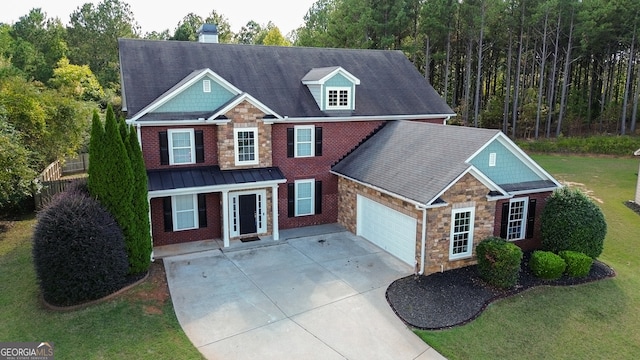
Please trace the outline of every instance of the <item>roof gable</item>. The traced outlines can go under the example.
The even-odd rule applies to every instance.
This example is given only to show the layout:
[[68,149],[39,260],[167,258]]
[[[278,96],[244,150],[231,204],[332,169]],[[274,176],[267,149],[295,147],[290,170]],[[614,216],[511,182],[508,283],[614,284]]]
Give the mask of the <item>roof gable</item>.
[[523,187],[518,184],[535,184],[556,187],[560,185],[551,175],[542,168],[505,135],[500,132],[495,138],[480,149],[467,160],[468,163],[472,164],[493,181],[505,189],[513,189]]
[[[433,124],[408,121],[394,121],[387,125],[331,168],[334,173],[413,201],[426,206],[436,204],[440,196],[466,174],[472,175],[486,186],[488,191],[496,191],[505,195],[512,192],[554,188],[560,185],[503,134],[497,130]],[[514,170],[522,170],[525,166],[538,176],[534,181],[529,178],[517,178],[517,182],[504,185],[496,181],[497,175],[485,173],[483,168],[475,165],[470,159],[484,159],[486,151],[491,151],[490,144],[498,144],[513,155],[515,163]]]
[[452,182],[468,172],[471,166],[464,161],[494,136],[498,130],[480,129],[406,121],[394,121],[387,125],[333,167],[333,172],[379,188],[412,200],[421,204],[431,204]]
[[[403,54],[399,51],[335,49],[201,43],[193,42],[120,39],[119,44],[124,101],[130,119],[151,104],[163,98],[166,92],[187,77],[196,69],[209,69],[241,92],[246,92],[258,101],[282,116],[292,119],[311,118],[326,118],[340,114],[328,114],[320,110],[311,93],[301,81],[311,70],[339,66],[362,82],[355,95],[357,108],[346,115],[351,117],[392,116],[408,116],[418,118],[422,115],[440,115],[444,118],[455,114]],[[346,71],[339,73],[346,76]]]
[[[131,120],[136,120],[149,113],[170,113],[211,111],[227,102],[235,96],[241,93],[241,91],[216,73],[209,69],[202,69],[193,71],[171,87],[170,88],[139,111],[131,115]],[[203,82],[207,80],[210,81],[211,92],[203,94]]]
[[356,77],[341,67],[339,66],[331,66],[333,67],[314,68],[309,71],[301,80],[303,84],[307,85],[318,84],[323,85],[328,80],[334,78],[338,74],[345,78],[353,84],[358,85],[360,84],[360,80]]

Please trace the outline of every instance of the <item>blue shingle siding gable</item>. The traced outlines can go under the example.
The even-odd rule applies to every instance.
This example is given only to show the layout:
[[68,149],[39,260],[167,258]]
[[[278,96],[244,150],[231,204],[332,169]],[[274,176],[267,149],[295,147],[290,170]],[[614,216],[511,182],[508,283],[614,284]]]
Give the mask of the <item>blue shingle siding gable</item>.
[[[497,184],[501,185],[546,180],[542,178],[528,166],[508,148],[497,139],[495,139],[475,156],[470,162],[473,165],[481,172]],[[490,157],[493,152],[495,155],[495,166],[490,166]]]
[[[153,111],[153,113],[187,112],[212,111],[217,109],[232,99],[235,95],[223,87],[211,78],[205,77],[185,89],[170,100]],[[211,92],[203,92],[203,83],[206,79],[210,82]]]

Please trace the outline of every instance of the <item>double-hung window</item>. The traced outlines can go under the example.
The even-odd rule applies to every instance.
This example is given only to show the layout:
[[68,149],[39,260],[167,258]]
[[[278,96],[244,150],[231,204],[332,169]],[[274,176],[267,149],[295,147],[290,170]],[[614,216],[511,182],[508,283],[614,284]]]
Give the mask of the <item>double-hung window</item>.
[[315,138],[314,140],[315,126],[294,126],[295,146],[295,157],[310,157],[314,156],[314,148]]
[[197,195],[193,194],[172,197],[173,205],[172,203],[173,215],[173,229],[177,231],[180,230],[185,230],[194,229],[199,227],[198,220],[198,200]]
[[235,165],[256,165],[259,163],[258,148],[258,128],[234,128]]
[[315,181],[312,179],[302,180],[295,181],[295,216],[301,216],[310,215],[314,214],[314,192],[315,194],[314,185]]
[[182,164],[191,164],[195,163],[195,150],[194,129],[177,129],[175,130],[168,130],[167,132],[169,139],[169,164],[173,165]]
[[517,198],[515,199],[511,199],[509,203],[509,211],[508,218],[506,240],[519,240],[525,238],[528,202],[528,198]]
[[466,208],[453,209],[452,214],[451,227],[449,260],[452,260],[470,257],[472,254],[475,208],[471,207]]
[[347,87],[327,87],[327,110],[350,109],[351,100],[350,102],[351,94],[351,89]]

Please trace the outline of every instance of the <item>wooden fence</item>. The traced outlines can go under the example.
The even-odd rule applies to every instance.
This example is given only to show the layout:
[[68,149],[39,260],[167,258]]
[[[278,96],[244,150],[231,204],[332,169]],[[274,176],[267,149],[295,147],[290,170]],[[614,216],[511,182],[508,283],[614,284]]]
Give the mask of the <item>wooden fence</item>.
[[71,158],[65,159],[64,165],[61,165],[60,161],[56,161],[50,164],[34,181],[33,196],[36,210],[40,210],[57,194],[64,191],[68,186],[76,180],[83,177],[88,168],[88,163],[89,159],[88,154],[82,154],[75,158]]

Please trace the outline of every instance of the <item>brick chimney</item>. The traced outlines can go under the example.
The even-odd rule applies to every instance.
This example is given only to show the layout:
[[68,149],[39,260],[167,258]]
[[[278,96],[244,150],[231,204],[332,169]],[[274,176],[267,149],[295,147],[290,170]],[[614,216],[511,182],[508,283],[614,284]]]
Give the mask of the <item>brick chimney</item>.
[[202,43],[218,43],[218,30],[216,25],[212,24],[203,24],[198,31],[198,41]]

